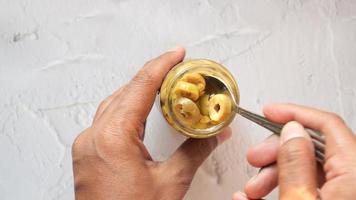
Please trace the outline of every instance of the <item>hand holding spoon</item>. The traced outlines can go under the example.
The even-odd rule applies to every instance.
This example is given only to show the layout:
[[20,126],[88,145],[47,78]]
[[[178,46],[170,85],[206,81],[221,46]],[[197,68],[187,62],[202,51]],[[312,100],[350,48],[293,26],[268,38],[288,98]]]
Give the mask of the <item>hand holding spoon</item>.
[[[247,110],[242,108],[236,103],[235,99],[232,98],[233,104],[233,111],[247,119],[271,131],[276,135],[280,135],[282,129],[285,124],[282,124],[273,122],[262,116],[251,112]],[[315,149],[315,155],[318,162],[323,163],[325,158],[324,154],[325,152],[325,140],[322,134],[318,131],[307,128],[304,129],[308,132],[312,139]],[[212,76],[207,76],[206,78],[208,82],[209,82],[219,88],[224,88],[225,86],[223,82],[222,82],[218,79]]]

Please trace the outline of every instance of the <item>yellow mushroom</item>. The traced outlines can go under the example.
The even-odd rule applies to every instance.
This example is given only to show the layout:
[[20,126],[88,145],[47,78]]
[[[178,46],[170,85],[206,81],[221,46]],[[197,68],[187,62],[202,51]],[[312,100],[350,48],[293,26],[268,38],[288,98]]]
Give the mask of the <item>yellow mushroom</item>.
[[205,129],[209,127],[209,124],[205,123],[198,122],[197,124],[194,124],[194,128],[199,129]]
[[178,81],[178,82],[175,87],[174,92],[179,96],[185,97],[190,99],[194,101],[196,101],[199,97],[199,87],[194,84],[182,81]]
[[209,115],[209,109],[208,111],[209,103],[209,95],[204,94],[204,95],[199,98],[199,104],[200,110],[203,115]]
[[210,123],[211,121],[209,117],[204,115],[203,115],[198,123],[194,124],[194,128],[203,129],[205,129],[209,127],[210,125],[211,127],[211,123]]
[[199,122],[205,124],[207,124],[211,121],[209,117],[204,115],[205,116],[202,116]]
[[212,96],[209,101],[209,109],[208,107],[209,112],[209,116],[212,121],[214,124],[223,122],[224,121],[230,116],[231,112],[231,101],[230,97],[224,94],[219,94]]
[[206,88],[206,83],[204,78],[201,74],[197,73],[188,73],[184,75],[181,80],[187,82],[194,84],[198,86],[200,96],[204,94],[205,86]]
[[173,110],[178,119],[183,123],[190,125],[192,125],[200,121],[201,117],[202,117],[199,109],[195,102],[194,102],[190,99],[182,97],[175,101],[173,106]]

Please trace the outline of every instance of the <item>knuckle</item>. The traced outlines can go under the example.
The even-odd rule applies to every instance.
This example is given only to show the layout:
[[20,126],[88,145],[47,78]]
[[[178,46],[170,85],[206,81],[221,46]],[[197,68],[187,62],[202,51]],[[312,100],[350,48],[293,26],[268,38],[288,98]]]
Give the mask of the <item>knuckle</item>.
[[335,113],[328,113],[328,119],[327,117],[328,121],[335,123],[339,123],[338,124],[340,123],[344,123],[344,121],[340,116]]
[[111,95],[110,94],[111,99],[113,99],[118,96],[120,96],[122,92],[126,89],[127,84],[125,84],[118,89]]
[[146,67],[152,64],[155,60],[156,59],[152,59],[148,60],[146,63],[145,61],[144,67]]
[[323,167],[324,167],[325,172],[327,172],[327,173],[333,170],[340,170],[340,168],[345,164],[342,161],[344,160],[342,159],[341,161],[340,157],[341,156],[334,156],[332,157],[327,157],[325,161],[325,163]]
[[147,85],[149,86],[153,84],[155,80],[155,76],[150,72],[147,71],[147,70],[139,72],[137,75],[136,74],[132,80],[132,82],[134,85],[141,86],[147,86]]
[[73,144],[72,145],[72,154],[75,154],[80,148],[79,147],[81,142],[80,139],[81,141],[80,137],[81,139],[81,134],[79,134],[74,140]]
[[89,128],[85,130],[77,136],[74,140],[72,144],[72,155],[74,155],[78,153],[79,152],[81,152],[86,141],[85,140],[85,136],[84,136],[89,130]]
[[170,59],[172,56],[171,52],[167,52],[163,54],[162,54],[156,58],[156,61],[160,63],[167,63]]
[[127,148],[129,141],[125,140],[125,138],[123,137],[119,137],[123,134],[115,130],[115,131],[110,128],[106,128],[106,129],[101,131],[100,133],[95,136],[95,148],[99,155],[100,154],[104,159],[108,158],[112,158],[110,157],[119,155],[123,158],[125,154],[121,153],[122,150]]
[[109,96],[104,99],[99,105],[97,111],[97,115],[100,115],[110,104],[115,98],[115,97],[119,96],[126,87],[126,85],[123,86],[119,88],[119,89]]
[[126,148],[130,148],[130,143],[128,143],[129,139],[136,138],[137,135],[140,136],[144,129],[143,124],[136,120],[131,120],[128,118],[119,116],[109,119],[101,128],[101,133],[96,136],[97,142],[97,147],[100,148],[107,149],[110,151],[116,149]]
[[98,107],[98,112],[102,112],[105,108],[111,101],[112,97],[110,96],[108,97],[101,102]]
[[343,119],[338,115],[334,113],[327,113],[325,118],[325,122],[322,127],[322,129],[334,128],[336,127],[343,126],[345,124]]
[[346,174],[351,174],[355,172],[355,165],[353,160],[353,156],[347,155],[349,154],[341,153],[343,154],[339,154],[331,156],[326,158],[324,166],[323,165],[325,173],[326,171],[326,176],[327,180],[329,180],[336,177],[345,175]]

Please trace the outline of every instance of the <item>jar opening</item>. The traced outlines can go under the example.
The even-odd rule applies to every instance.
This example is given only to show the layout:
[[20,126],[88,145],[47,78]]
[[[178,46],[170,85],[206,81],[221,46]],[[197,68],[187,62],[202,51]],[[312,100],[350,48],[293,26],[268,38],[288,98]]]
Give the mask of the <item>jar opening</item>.
[[[162,111],[166,120],[176,129],[181,132],[190,137],[199,138],[204,138],[212,136],[216,134],[222,129],[232,122],[235,116],[234,108],[235,104],[239,102],[239,94],[236,82],[230,73],[222,66],[212,61],[211,60],[196,60],[186,61],[175,66],[169,73],[163,83],[161,88],[160,99]],[[225,102],[219,103],[219,100],[213,104],[204,102],[217,95],[228,97],[230,102],[228,110]],[[200,76],[204,78],[203,83],[198,81]],[[189,88],[189,95],[183,90]],[[197,108],[200,116],[199,119],[196,114]],[[212,113],[216,116],[212,119],[210,113]],[[184,88],[177,93],[177,88]],[[181,80],[188,82],[183,84]],[[228,114],[223,113],[229,110]],[[207,109],[211,111],[208,114]],[[177,102],[182,104],[177,104]]]

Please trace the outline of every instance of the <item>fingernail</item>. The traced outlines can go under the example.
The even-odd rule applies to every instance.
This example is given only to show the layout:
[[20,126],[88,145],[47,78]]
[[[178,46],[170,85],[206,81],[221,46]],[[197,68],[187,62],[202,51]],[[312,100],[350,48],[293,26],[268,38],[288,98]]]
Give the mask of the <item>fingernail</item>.
[[168,52],[175,52],[180,50],[181,49],[183,48],[180,46],[176,46],[176,47],[169,49]]
[[220,133],[216,136],[218,143],[219,144],[221,144],[227,140],[231,137],[231,129],[232,128],[228,127],[226,128]]
[[309,136],[302,125],[300,123],[293,121],[288,123],[283,127],[281,135],[281,144],[283,144],[287,142],[287,141],[295,138],[302,137],[308,138]]
[[262,172],[266,172],[264,171],[269,169],[268,165],[267,167],[264,167],[260,168],[257,174],[251,178],[250,179],[247,183],[246,185],[249,185],[254,183],[257,179],[257,177],[259,177]]
[[249,179],[246,185],[249,185],[254,183],[254,182],[257,178],[260,172],[259,170],[258,174],[254,175],[251,179],[250,177],[250,181]]
[[251,178],[250,179],[247,183],[246,185],[254,185],[254,184],[256,181],[257,180],[261,178],[257,178],[261,176],[263,177],[263,173],[268,173],[269,170],[272,170],[272,165],[269,166],[263,167],[259,169],[257,174]]
[[260,173],[266,168],[264,167],[263,167],[259,169],[258,173]]
[[234,192],[233,199],[234,200],[248,200],[245,194],[241,192],[236,192],[235,194]]

